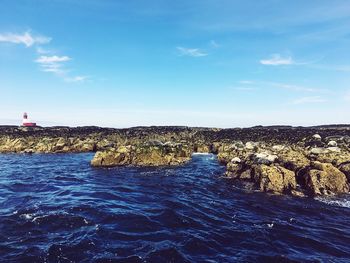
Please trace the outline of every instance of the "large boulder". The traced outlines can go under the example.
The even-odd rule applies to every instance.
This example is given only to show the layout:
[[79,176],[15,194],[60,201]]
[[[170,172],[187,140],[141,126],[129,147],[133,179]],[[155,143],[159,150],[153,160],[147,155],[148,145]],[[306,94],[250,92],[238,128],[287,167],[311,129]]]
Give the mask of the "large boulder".
[[130,155],[123,153],[121,153],[115,150],[109,150],[107,151],[100,151],[96,152],[94,157],[91,161],[91,165],[97,167],[110,167],[117,166],[126,165],[130,164]]
[[103,151],[97,151],[91,163],[92,166],[103,166],[107,167],[116,166],[130,165],[141,166],[156,166],[175,165],[179,165],[184,163],[190,160],[192,152],[189,148],[177,143],[155,144],[153,140],[152,143],[148,143],[134,146],[121,146],[116,149],[112,149]]
[[300,180],[301,179],[304,186],[310,195],[330,195],[334,194],[347,193],[349,192],[349,188],[345,174],[335,167],[330,163],[321,163],[317,161],[311,163],[311,166],[302,171]]
[[278,165],[270,166],[263,164],[261,165],[255,165],[251,168],[253,168],[253,175],[252,177],[254,181],[260,189],[260,190],[265,192],[282,193],[289,193],[296,188],[296,181],[294,172]]

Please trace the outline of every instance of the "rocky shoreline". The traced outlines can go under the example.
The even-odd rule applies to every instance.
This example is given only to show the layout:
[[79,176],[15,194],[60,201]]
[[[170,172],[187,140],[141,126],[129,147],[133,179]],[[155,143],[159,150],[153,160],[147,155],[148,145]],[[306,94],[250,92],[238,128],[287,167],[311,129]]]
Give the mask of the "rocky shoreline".
[[96,152],[90,164],[96,167],[107,167],[128,165],[145,166],[156,166],[179,165],[183,164],[190,160],[193,153],[198,152],[205,152],[217,154],[219,162],[226,166],[226,176],[244,183],[252,185],[261,191],[279,194],[290,194],[300,196],[311,196],[349,193],[350,175],[350,125],[331,125],[330,126],[306,127],[277,126],[228,129],[177,127],[138,127],[126,129],[115,129],[95,127],[80,127],[76,128],[64,127],[35,128],[11,126],[0,126],[0,153],[60,153],[83,152]]

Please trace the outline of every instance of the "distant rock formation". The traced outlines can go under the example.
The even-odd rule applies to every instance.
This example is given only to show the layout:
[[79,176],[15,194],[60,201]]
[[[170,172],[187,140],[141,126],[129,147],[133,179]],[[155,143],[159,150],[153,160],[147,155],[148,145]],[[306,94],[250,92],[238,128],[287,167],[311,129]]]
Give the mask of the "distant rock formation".
[[226,176],[244,183],[252,184],[261,191],[282,194],[289,194],[301,196],[330,195],[349,192],[350,172],[350,126],[342,125],[304,128],[306,127],[297,127],[281,126],[226,129],[175,127],[138,127],[127,129],[111,129],[95,127],[80,127],[76,128],[62,127],[49,127],[51,128],[4,126],[0,127],[0,153],[57,153],[80,152],[96,152],[90,164],[95,167],[107,167],[128,165],[143,166],[158,166],[181,165],[189,161],[193,152],[208,152],[216,154],[220,163],[226,166]]

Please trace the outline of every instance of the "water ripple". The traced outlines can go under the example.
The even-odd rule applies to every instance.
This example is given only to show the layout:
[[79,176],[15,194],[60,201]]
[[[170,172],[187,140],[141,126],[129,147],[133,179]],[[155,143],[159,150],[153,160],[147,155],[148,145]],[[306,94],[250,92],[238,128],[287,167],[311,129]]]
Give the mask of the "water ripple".
[[28,155],[2,154],[0,160],[0,262],[7,262],[349,262],[350,224],[349,196],[311,199],[269,195],[246,188],[224,177],[224,167],[220,166],[213,155],[195,155],[190,163],[180,167],[141,168],[133,167],[123,167],[108,169],[98,169],[88,166],[93,154],[38,154]]

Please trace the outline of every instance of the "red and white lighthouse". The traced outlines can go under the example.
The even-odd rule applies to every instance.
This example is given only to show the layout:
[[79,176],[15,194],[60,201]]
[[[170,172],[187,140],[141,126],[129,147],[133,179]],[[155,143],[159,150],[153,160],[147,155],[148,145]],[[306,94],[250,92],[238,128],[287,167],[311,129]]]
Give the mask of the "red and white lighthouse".
[[30,121],[28,117],[28,115],[26,112],[23,114],[23,118],[22,125],[28,127],[35,127],[36,125],[36,123]]

